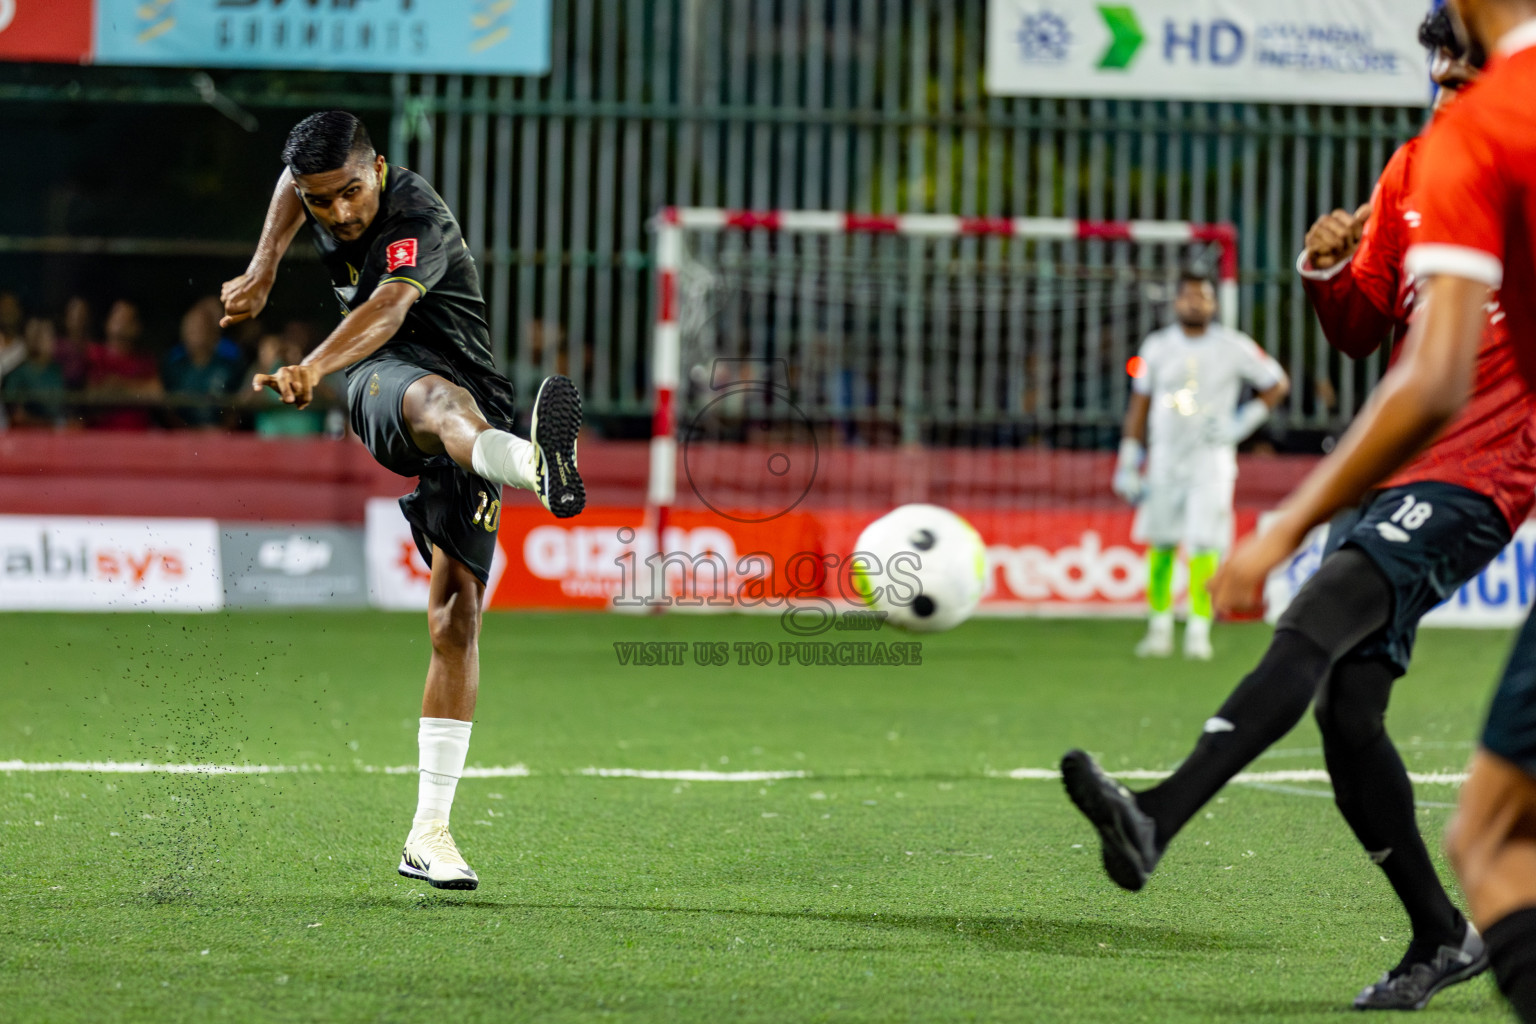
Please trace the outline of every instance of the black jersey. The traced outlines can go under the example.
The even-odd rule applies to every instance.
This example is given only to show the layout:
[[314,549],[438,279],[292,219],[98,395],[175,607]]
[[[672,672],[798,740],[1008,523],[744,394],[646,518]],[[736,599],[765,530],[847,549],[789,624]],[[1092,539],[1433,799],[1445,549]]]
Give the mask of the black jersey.
[[386,166],[378,213],[365,233],[354,242],[338,242],[307,214],[318,250],[345,314],[367,301],[381,284],[403,280],[423,293],[408,311],[400,331],[375,354],[347,368],[348,381],[375,357],[388,357],[417,365],[470,390],[488,422],[501,429],[511,429],[515,401],[511,382],[497,370],[490,346],[490,332],[477,268],[457,222],[445,203],[422,177],[403,167]]

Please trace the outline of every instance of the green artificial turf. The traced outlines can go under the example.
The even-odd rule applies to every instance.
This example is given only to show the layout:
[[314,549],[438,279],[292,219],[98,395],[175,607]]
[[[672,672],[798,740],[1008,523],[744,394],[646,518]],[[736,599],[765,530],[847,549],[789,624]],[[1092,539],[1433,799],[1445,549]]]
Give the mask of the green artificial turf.
[[[488,616],[471,766],[527,765],[529,777],[467,779],[460,784],[453,831],[483,884],[475,893],[439,893],[393,873],[415,798],[415,776],[380,770],[413,763],[426,640],[420,615],[278,613],[205,616],[1,616],[0,759],[312,766],[311,772],[257,776],[0,772],[0,1021],[419,1021],[628,1019],[638,1021],[1324,1021],[1346,1016],[1353,993],[1396,960],[1408,938],[1404,916],[1317,783],[1231,786],[1188,827],[1142,894],[1121,893],[1103,877],[1093,836],[1053,782],[998,777],[1012,768],[1051,768],[1066,747],[1085,745],[1114,769],[1172,767],[1268,639],[1264,626],[1219,626],[1212,664],[1134,660],[1135,623],[979,620],[923,643],[918,667],[696,666],[692,642],[779,642],[789,637],[768,617]],[[1503,633],[1428,631],[1388,721],[1412,771],[1461,770],[1509,638]],[[1508,1020],[1490,980],[1483,978],[1438,995],[1425,1021]],[[683,781],[589,776],[586,768],[807,772],[807,777],[766,781]],[[1254,770],[1321,768],[1315,727],[1307,720]],[[614,643],[685,640],[689,665],[620,666]],[[1423,785],[1421,819],[1435,853],[1454,789]],[[885,632],[824,640],[911,641]]]

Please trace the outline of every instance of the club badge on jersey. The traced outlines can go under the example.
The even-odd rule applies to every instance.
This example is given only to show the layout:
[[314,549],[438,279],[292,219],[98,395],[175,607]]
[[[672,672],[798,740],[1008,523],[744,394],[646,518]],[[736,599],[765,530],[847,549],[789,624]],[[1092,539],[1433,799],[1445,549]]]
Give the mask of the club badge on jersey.
[[386,272],[391,273],[402,267],[413,267],[417,266],[418,239],[413,238],[397,241],[390,244],[386,250],[387,265]]

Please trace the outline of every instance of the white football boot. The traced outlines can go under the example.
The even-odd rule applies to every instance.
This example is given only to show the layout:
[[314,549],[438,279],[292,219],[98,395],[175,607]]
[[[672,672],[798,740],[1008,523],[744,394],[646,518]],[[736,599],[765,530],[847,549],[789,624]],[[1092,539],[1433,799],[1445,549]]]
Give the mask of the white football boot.
[[1211,627],[1211,619],[1191,615],[1186,624],[1183,645],[1183,654],[1186,659],[1208,661],[1214,656],[1210,637]]
[[413,827],[404,846],[398,872],[402,876],[426,882],[435,888],[458,890],[475,890],[478,885],[478,877],[459,853],[449,831],[448,822],[441,820],[432,820]]
[[1147,634],[1136,646],[1135,653],[1137,657],[1170,657],[1174,650],[1174,621],[1171,613],[1150,615]]

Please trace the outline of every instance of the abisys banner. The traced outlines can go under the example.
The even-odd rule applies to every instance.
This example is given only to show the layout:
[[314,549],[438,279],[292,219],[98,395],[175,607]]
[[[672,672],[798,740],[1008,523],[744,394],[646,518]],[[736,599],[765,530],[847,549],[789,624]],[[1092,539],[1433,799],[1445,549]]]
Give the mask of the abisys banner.
[[1133,0],[1099,3],[1082,0],[990,0],[988,13],[986,87],[992,94],[1055,97],[1168,99],[1422,106],[1429,98],[1426,56],[1417,39],[1417,28],[1431,6],[1426,0]]
[[410,71],[508,75],[546,73],[550,65],[550,0],[0,0],[0,59],[121,65],[277,68],[372,71]]

